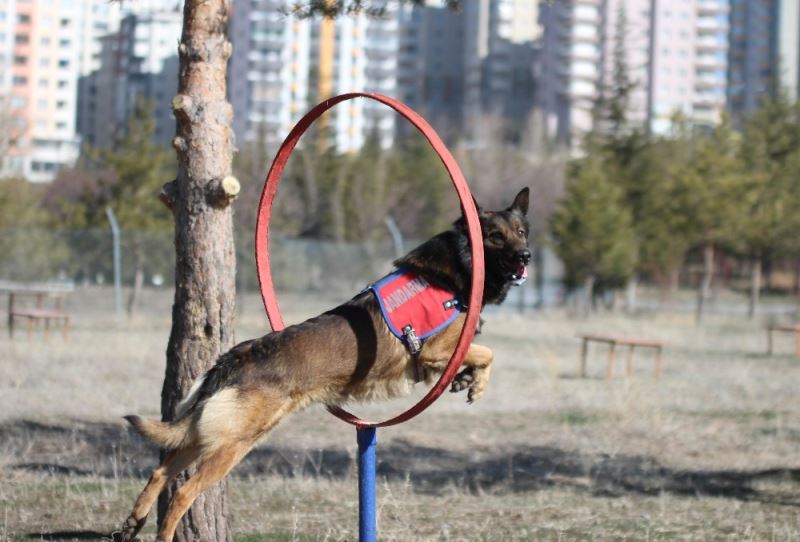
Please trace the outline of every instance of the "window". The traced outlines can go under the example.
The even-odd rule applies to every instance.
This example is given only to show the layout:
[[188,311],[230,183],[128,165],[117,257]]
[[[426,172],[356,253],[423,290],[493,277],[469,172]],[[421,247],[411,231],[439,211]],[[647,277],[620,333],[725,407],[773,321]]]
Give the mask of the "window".
[[46,109],[48,105],[48,101],[45,99],[39,99],[37,102],[37,108],[40,109]]
[[15,43],[19,45],[22,44],[28,44],[29,42],[29,35],[25,34],[16,34],[15,37]]
[[26,56],[16,55],[18,56],[14,56],[14,64],[17,65],[26,65],[27,63],[27,58]]
[[61,59],[60,61],[59,59],[58,66],[61,68],[67,68],[69,65],[69,60],[65,59]]
[[64,47],[68,47],[71,45],[71,41],[68,39],[64,38],[59,40],[59,46]]
[[59,80],[57,84],[57,86],[59,89],[63,89],[67,87],[68,86],[68,82],[65,80]]
[[66,18],[62,18],[60,21],[60,26],[63,28],[69,27],[70,23],[70,19]]
[[48,46],[50,43],[50,38],[48,37],[42,37],[40,41],[41,45],[46,46]]
[[18,86],[23,86],[27,84],[27,78],[23,76],[14,76],[12,82],[13,80],[13,85]]
[[38,82],[39,87],[41,88],[45,88],[49,86],[49,80],[46,78],[40,78]]
[[56,122],[56,129],[61,130],[63,130],[67,128],[67,123],[63,121],[58,121],[60,122]]
[[49,66],[49,59],[47,58],[41,58],[39,62],[39,66],[41,67],[45,67]]
[[28,24],[32,21],[30,15],[26,14],[19,14],[18,17],[18,23],[23,24]]
[[65,109],[67,105],[66,101],[62,100],[60,100],[56,102],[56,108],[60,110],[61,110]]

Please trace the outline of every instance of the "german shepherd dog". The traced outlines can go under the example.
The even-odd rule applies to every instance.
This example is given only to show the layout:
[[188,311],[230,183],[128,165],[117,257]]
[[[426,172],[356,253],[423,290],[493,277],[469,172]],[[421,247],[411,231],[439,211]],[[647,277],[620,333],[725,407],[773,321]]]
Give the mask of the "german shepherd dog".
[[[158,536],[158,541],[171,542],[178,522],[201,492],[224,477],[276,424],[292,413],[313,403],[335,404],[394,397],[406,392],[413,383],[423,380],[430,382],[444,370],[456,346],[465,317],[463,311],[452,324],[428,338],[416,356],[388,329],[375,296],[366,290],[337,308],[302,323],[237,345],[220,357],[215,365],[197,380],[178,407],[176,419],[170,423],[131,416],[125,418],[140,434],[169,452],[161,465],[155,469],[120,531],[115,534],[117,540],[131,541],[143,526],[152,505],[169,480],[197,461],[197,472],[176,493],[169,506]],[[528,246],[528,188],[521,190],[507,209],[493,212],[478,208],[485,253],[485,280],[482,306],[502,303],[511,285],[523,281],[531,256]],[[471,257],[465,219],[461,218],[447,231],[440,233],[395,262],[396,266],[405,268],[454,293],[458,299],[468,299],[471,277]],[[494,356],[487,347],[471,344],[463,361],[463,367],[450,386],[454,393],[468,388],[467,399],[471,404],[486,392]]]

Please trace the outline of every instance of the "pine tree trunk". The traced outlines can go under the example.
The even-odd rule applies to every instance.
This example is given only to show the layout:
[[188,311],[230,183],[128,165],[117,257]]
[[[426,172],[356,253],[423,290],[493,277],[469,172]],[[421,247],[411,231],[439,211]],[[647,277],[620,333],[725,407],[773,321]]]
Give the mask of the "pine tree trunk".
[[698,290],[696,313],[696,322],[699,323],[703,320],[705,301],[711,297],[711,288],[714,271],[714,247],[712,243],[706,242],[703,248],[703,257],[704,261],[703,274]]
[[762,261],[761,257],[754,257],[752,261],[751,278],[751,284],[748,311],[748,318],[752,320],[755,318],[758,312],[761,286],[762,272]]
[[594,286],[596,279],[594,275],[588,275],[584,281],[584,290],[583,294],[584,298],[583,303],[583,312],[584,316],[588,315],[592,311],[594,304]]
[[134,233],[133,253],[134,265],[135,268],[134,275],[133,287],[129,296],[127,306],[127,313],[129,319],[134,317],[143,286],[144,279],[142,245],[141,241],[138,237],[139,233]]
[[625,294],[625,298],[626,302],[625,304],[627,312],[632,314],[636,311],[637,301],[638,277],[634,276],[630,280],[626,286]]
[[[235,261],[231,201],[238,191],[238,183],[231,177],[232,145],[232,109],[226,98],[226,69],[232,46],[226,36],[230,7],[229,0],[185,0],[183,30],[179,48],[180,66],[178,93],[171,103],[177,122],[177,134],[173,141],[178,157],[178,174],[175,181],[166,185],[161,199],[174,211],[176,260],[172,329],[167,350],[167,362],[162,397],[162,419],[173,419],[176,406],[194,380],[214,363],[219,355],[234,345],[233,324],[235,304]],[[204,491],[179,524],[175,538],[177,542],[212,541],[232,541],[232,533],[227,521],[229,508],[225,482]],[[170,484],[159,500],[159,525],[163,519],[167,504],[177,489],[193,473],[190,468]]]
[[139,261],[137,261],[134,276],[134,283],[127,304],[127,312],[128,318],[133,318],[136,312],[144,281],[144,272]]

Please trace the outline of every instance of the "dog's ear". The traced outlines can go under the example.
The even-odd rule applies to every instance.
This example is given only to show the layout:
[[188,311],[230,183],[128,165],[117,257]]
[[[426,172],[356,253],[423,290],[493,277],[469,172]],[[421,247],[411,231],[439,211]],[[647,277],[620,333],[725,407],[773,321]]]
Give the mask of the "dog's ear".
[[477,201],[474,195],[472,195],[473,202],[476,208],[477,212],[479,216],[483,214],[483,209]]
[[[461,216],[453,223],[455,227],[460,228],[466,230],[467,226],[465,215],[462,210]],[[478,203],[473,194],[472,196],[473,202],[476,208],[479,219],[482,219],[484,216],[484,212],[482,208]]]
[[529,206],[529,188],[525,187],[517,194],[512,204],[509,208],[510,211],[516,209],[520,211],[523,215],[527,215],[528,210]]

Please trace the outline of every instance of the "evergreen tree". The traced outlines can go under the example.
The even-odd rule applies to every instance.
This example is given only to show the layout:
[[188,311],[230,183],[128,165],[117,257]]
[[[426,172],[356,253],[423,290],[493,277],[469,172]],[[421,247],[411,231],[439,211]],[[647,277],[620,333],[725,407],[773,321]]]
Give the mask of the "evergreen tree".
[[757,314],[763,264],[768,259],[789,254],[797,248],[796,233],[800,224],[800,201],[800,177],[800,105],[791,103],[784,94],[779,93],[776,97],[763,100],[758,110],[746,120],[744,128],[744,143],[741,154],[746,169],[742,202],[744,207],[738,226],[736,247],[751,260],[751,280],[749,314],[751,318]]
[[566,187],[566,195],[553,217],[551,228],[556,252],[565,266],[567,285],[572,288],[583,285],[587,308],[594,295],[595,283],[613,287],[624,284],[631,278],[636,262],[636,248],[631,214],[625,203],[621,189],[608,179],[606,171],[599,160],[588,158],[577,164],[573,164]]
[[682,205],[687,228],[687,235],[693,246],[701,248],[703,257],[703,273],[698,290],[696,317],[698,322],[702,320],[706,301],[710,296],[714,270],[715,252],[717,247],[729,245],[735,235],[734,226],[742,210],[739,206],[741,202],[742,178],[740,173],[742,168],[738,153],[740,138],[731,128],[728,118],[724,117],[709,135],[695,135],[689,165],[683,176],[681,193],[677,196]]

